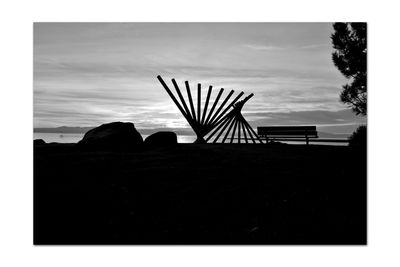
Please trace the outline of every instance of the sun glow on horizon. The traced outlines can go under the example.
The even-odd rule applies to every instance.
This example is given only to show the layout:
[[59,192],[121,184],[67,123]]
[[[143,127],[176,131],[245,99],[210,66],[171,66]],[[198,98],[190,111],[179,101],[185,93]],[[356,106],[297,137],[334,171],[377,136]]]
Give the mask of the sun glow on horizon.
[[34,23],[34,127],[55,127],[63,125],[78,126],[92,126],[113,121],[131,121],[142,128],[185,128],[190,127],[155,77],[160,74],[168,81],[174,77],[184,93],[184,81],[189,81],[192,89],[199,83],[203,85],[202,103],[204,103],[206,90],[210,84],[216,89],[225,88],[224,96],[231,90],[235,90],[235,95],[242,91],[256,95],[246,105],[243,111],[249,123],[255,126],[274,123],[289,124],[295,122],[320,124],[355,125],[366,120],[348,113],[348,108],[338,101],[344,79],[331,61],[330,35],[332,31],[332,24],[325,23],[174,23]]

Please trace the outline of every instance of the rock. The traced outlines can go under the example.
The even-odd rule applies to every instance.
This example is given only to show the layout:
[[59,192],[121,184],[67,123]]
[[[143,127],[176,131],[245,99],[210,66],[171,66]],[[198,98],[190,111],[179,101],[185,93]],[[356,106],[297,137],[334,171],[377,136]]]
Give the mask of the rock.
[[47,143],[42,139],[35,139],[34,141],[34,145],[44,145]]
[[144,142],[146,146],[163,146],[176,145],[177,143],[177,136],[174,132],[164,131],[160,131],[162,132],[157,132],[147,137]]
[[130,150],[138,147],[143,144],[143,139],[139,132],[135,128],[133,123],[115,122],[111,122],[113,123],[103,124],[100,126],[90,130],[86,132],[82,140],[77,143],[81,147],[97,149],[127,150]]

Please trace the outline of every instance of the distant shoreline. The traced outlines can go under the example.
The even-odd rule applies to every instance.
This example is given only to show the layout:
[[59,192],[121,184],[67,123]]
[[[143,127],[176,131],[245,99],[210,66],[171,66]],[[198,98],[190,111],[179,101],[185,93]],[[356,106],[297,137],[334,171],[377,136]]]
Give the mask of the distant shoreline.
[[[74,134],[78,134],[82,133],[83,134],[92,129],[96,127],[73,127],[61,126],[63,127],[47,128],[34,128],[33,131],[35,133],[50,133],[65,134],[69,133]],[[193,131],[191,129],[187,128],[180,129],[164,128],[143,129],[137,128],[138,131],[143,135],[148,135],[161,131],[170,131],[174,132],[179,135],[194,135]]]
[[[43,133],[66,134],[83,134],[96,127],[75,127],[61,126],[63,127],[47,128],[34,128],[33,131],[35,133]],[[174,132],[178,135],[191,136],[195,136],[192,130],[188,128],[179,129],[167,128],[142,129],[138,128],[139,133],[143,135],[149,135],[161,131],[170,131]],[[319,138],[330,139],[347,139],[352,133],[330,133],[318,131]]]

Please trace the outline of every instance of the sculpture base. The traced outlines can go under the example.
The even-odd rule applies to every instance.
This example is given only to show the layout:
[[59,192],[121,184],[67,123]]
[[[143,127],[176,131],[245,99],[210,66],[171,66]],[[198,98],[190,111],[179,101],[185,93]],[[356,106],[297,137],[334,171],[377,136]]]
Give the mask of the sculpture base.
[[204,140],[205,139],[201,137],[197,137],[197,138],[194,142],[194,144],[203,144],[208,143]]

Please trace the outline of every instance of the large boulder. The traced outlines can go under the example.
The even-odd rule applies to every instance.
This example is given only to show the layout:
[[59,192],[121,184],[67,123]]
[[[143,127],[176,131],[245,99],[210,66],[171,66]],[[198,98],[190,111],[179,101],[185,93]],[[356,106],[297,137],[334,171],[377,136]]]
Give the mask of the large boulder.
[[164,131],[159,131],[161,132],[157,132],[147,137],[144,142],[146,144],[145,145],[154,147],[155,146],[165,146],[176,145],[177,143],[177,136],[174,132]]
[[77,143],[81,147],[97,149],[127,150],[135,149],[136,148],[143,144],[143,139],[139,132],[135,128],[133,123],[114,122],[105,124],[90,130],[86,132],[82,140]]
[[37,145],[44,145],[47,143],[42,139],[35,139],[34,142],[35,147]]

